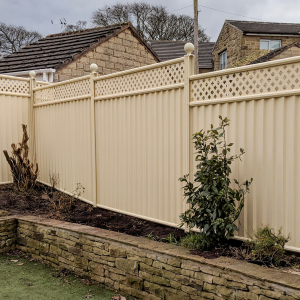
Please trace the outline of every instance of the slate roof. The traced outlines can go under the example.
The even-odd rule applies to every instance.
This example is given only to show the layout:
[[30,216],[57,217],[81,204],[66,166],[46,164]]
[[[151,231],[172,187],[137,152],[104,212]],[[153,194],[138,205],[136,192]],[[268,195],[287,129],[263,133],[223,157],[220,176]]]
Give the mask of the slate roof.
[[63,33],[50,35],[31,44],[23,48],[19,51],[6,56],[0,60],[0,73],[7,73],[32,70],[53,68],[54,69],[58,69],[76,59],[85,53],[93,49],[114,36],[127,29],[130,29],[134,36],[159,60],[158,56],[156,54],[151,48],[137,33],[130,22],[118,24],[105,27],[101,27],[83,30],[70,33]]
[[262,34],[279,34],[296,35],[300,35],[300,24],[294,23],[282,23],[264,22],[244,21],[230,20],[226,20],[226,22],[236,27],[245,33]]
[[[162,61],[164,61],[182,57],[186,54],[184,50],[184,45],[188,42],[184,41],[156,41],[152,40],[148,42],[154,51],[155,51]],[[212,55],[212,51],[215,44],[214,42],[199,42],[199,53],[198,58],[199,64],[199,68],[207,68],[211,69],[213,67],[212,62],[213,57]]]
[[271,51],[265,55],[260,57],[259,58],[255,60],[250,62],[249,64],[253,64],[260,63],[268,61],[286,50],[292,47],[296,47],[300,48],[300,44],[298,42],[294,42],[287,45],[276,49]]

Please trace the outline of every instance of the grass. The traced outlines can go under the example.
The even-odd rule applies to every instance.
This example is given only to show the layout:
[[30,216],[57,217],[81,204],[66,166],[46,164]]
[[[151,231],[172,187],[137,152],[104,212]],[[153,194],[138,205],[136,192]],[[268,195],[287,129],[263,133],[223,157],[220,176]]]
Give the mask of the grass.
[[87,285],[88,281],[85,281],[71,274],[65,276],[51,267],[35,261],[31,261],[28,257],[18,255],[14,256],[0,255],[0,299],[23,300],[55,300],[57,299],[72,300],[88,298],[100,300],[108,300],[117,294],[113,292],[95,285]]

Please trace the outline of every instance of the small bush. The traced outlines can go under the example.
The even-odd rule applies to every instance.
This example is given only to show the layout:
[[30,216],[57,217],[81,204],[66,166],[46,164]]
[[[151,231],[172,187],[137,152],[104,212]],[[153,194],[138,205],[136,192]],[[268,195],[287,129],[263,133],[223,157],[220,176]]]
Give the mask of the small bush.
[[231,171],[230,165],[235,159],[240,159],[245,152],[241,147],[239,155],[228,156],[233,144],[226,141],[226,133],[225,129],[229,124],[229,119],[220,117],[220,127],[213,129],[213,124],[210,131],[204,132],[203,130],[193,135],[193,138],[196,151],[197,170],[194,181],[196,185],[188,180],[188,175],[178,179],[185,183],[184,190],[184,195],[190,208],[180,216],[182,222],[181,227],[185,224],[190,228],[199,228],[201,233],[198,237],[192,237],[202,242],[197,245],[203,244],[203,247],[208,248],[218,247],[225,243],[238,229],[234,223],[239,216],[241,211],[244,206],[245,195],[249,190],[252,179],[241,184],[235,179],[237,190],[230,187],[231,181],[229,178]]
[[55,173],[49,173],[50,188],[45,188],[44,193],[44,195],[48,198],[51,203],[51,207],[59,214],[60,213],[70,213],[71,210],[73,205],[74,200],[80,198],[86,189],[79,183],[78,182],[76,188],[74,191],[69,194],[67,194],[56,189],[60,181],[59,176],[59,174]]
[[267,225],[266,226],[259,228],[256,230],[248,243],[249,244],[255,259],[263,261],[267,258],[272,263],[275,265],[279,265],[280,261],[283,257],[285,252],[284,247],[286,243],[290,240],[290,236],[286,237],[282,234],[282,228],[279,229],[277,235],[274,230]]
[[203,233],[191,233],[181,239],[180,244],[182,246],[190,249],[197,250],[209,250],[211,246],[211,244],[209,240],[205,234]]
[[11,145],[12,149],[12,156],[9,156],[8,152],[5,149],[3,152],[7,161],[9,164],[14,183],[19,191],[23,192],[28,190],[34,188],[38,174],[38,165],[37,163],[34,171],[34,164],[30,162],[28,158],[29,148],[27,143],[29,139],[27,132],[27,126],[22,124],[23,132],[23,136],[22,141],[17,147],[15,143]]

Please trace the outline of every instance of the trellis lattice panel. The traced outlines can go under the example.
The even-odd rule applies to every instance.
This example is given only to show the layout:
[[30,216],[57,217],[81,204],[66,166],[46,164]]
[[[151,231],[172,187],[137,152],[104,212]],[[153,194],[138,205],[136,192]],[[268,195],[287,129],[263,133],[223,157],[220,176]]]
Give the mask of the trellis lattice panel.
[[0,182],[7,182],[12,180],[10,173],[10,169],[8,164],[3,154],[3,150],[7,150],[9,154],[11,151],[11,144],[14,143],[16,144],[22,141],[23,132],[21,124],[29,125],[28,122],[28,116],[30,101],[30,97],[25,97],[5,95],[1,95],[0,91]]
[[27,80],[19,80],[18,78],[14,79],[3,77],[0,74],[0,94],[1,92],[10,93],[16,93],[27,94],[29,93],[30,85],[29,81]]
[[135,72],[133,68],[132,73],[120,76],[117,76],[105,79],[97,80],[95,83],[95,97],[99,96],[112,95],[121,93],[130,92],[152,88],[176,84],[184,82],[184,62],[179,62],[174,64],[157,67],[153,67],[153,69],[142,71]]
[[97,182],[97,204],[106,208],[139,217],[175,226],[180,223],[179,216],[183,211],[184,204],[182,196],[181,183],[177,180],[186,172],[185,162],[188,138],[185,131],[187,119],[185,98],[183,89],[172,90],[141,95],[117,98],[95,102]]
[[90,94],[90,80],[88,79],[81,80],[79,79],[78,81],[56,85],[49,87],[48,86],[43,89],[35,91],[34,92],[34,101],[35,103],[39,103],[43,102],[50,101],[65,99],[74,97],[87,95]]
[[[253,182],[246,200],[244,208],[237,223],[240,229],[238,233],[239,237],[248,237],[257,228],[263,225],[268,224],[276,230],[282,227],[285,235],[291,234],[291,240],[288,245],[300,249],[300,176],[299,172],[300,168],[300,96],[283,97],[201,106],[192,107],[191,120],[192,134],[202,129],[209,130],[212,123],[215,129],[219,124],[219,115],[231,119],[226,135],[228,143],[234,143],[231,155],[238,153],[240,148],[244,148],[246,153],[242,157],[242,162],[236,160],[232,165],[232,178],[238,179],[240,183],[252,177]],[[195,152],[192,148],[191,157],[193,164],[193,175],[195,172]]]
[[248,95],[260,94],[297,89],[300,89],[300,62],[293,63],[260,68],[259,69],[259,64],[255,69],[242,71],[214,76],[209,76],[202,78],[190,80],[190,97],[191,101],[196,101],[217,99],[229,97],[234,97]]
[[44,87],[50,84],[46,82],[37,81],[36,84],[36,88],[40,87]]
[[65,102],[43,106],[34,107],[35,118],[36,152],[40,171],[38,179],[45,183],[50,184],[49,174],[59,174],[59,183],[58,188],[70,193],[72,193],[76,188],[78,182],[85,188],[85,193],[81,196],[85,199],[92,201],[92,190],[91,151],[90,112],[90,99],[84,99],[82,100]]

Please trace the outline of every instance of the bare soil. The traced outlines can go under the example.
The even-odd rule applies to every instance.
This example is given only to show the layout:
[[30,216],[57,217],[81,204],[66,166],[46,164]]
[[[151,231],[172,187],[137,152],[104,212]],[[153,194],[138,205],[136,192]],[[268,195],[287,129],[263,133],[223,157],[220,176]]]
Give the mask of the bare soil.
[[[25,193],[17,191],[13,184],[0,185],[0,210],[4,210],[8,211],[12,214],[25,215],[32,215],[71,222],[100,228],[136,236],[146,237],[153,240],[164,242],[168,242],[167,238],[171,235],[178,241],[187,234],[183,230],[140,219],[130,216],[95,207],[80,200],[70,197],[66,200],[72,199],[70,206],[63,206],[63,209],[57,209],[57,201],[53,203],[54,195],[51,200],[51,189],[41,184],[37,184],[34,190]],[[250,251],[245,245],[238,241],[230,240],[228,244],[220,248],[213,249],[209,251],[190,250],[191,254],[198,255],[208,259],[213,259],[222,256],[232,257],[237,259],[250,261],[249,256]],[[291,265],[300,268],[300,258],[290,252],[285,258],[282,265],[288,271],[292,270],[299,274],[299,270],[290,269]],[[63,193],[56,191],[55,193],[56,197],[66,197]],[[251,262],[267,266],[266,264],[258,261]]]
[[80,200],[74,199],[70,211],[57,211],[53,206],[49,199],[45,194],[46,187],[39,183],[34,190],[26,194],[19,192],[15,189],[13,184],[9,184],[7,185],[0,185],[0,210],[7,210],[13,214],[42,216],[46,218],[62,220],[75,223],[87,225],[95,227],[119,232],[135,236],[145,236],[149,235],[154,239],[160,240],[166,238],[171,234],[178,240],[185,235],[183,230],[163,225],[118,213],[100,208],[96,208]]

